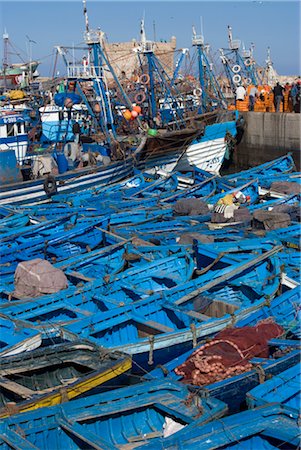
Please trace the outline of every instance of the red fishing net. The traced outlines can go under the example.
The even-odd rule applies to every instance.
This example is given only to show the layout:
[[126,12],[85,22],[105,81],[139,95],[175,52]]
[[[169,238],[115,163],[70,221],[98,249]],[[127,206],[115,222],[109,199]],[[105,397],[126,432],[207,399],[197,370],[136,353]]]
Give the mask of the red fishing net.
[[226,329],[217,334],[211,342],[201,346],[181,365],[175,368],[175,373],[183,377],[183,381],[189,383],[200,386],[210,384],[247,371],[251,369],[253,365],[248,361],[254,357],[267,358],[269,354],[268,343],[269,339],[280,337],[284,332],[283,328],[272,321],[268,319],[259,323],[254,327],[249,327]]

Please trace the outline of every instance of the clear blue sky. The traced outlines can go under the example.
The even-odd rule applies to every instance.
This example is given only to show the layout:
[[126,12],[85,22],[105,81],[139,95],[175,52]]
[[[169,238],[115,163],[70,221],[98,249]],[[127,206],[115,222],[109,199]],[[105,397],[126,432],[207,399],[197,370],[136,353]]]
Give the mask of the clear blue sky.
[[[155,22],[156,38],[168,40],[174,34],[177,39],[177,48],[191,47],[191,29],[194,24],[200,32],[200,17],[202,17],[205,39],[211,46],[213,53],[221,47],[227,47],[227,24],[232,26],[233,38],[237,38],[244,42],[246,49],[250,47],[252,41],[255,45],[254,56],[259,65],[264,65],[267,53],[267,47],[271,47],[271,58],[277,72],[281,75],[299,75],[301,71],[300,64],[300,1],[294,1],[213,1],[118,1],[86,0],[91,29],[99,27],[107,34],[109,42],[120,42],[139,38],[139,26],[141,17],[145,14],[145,22],[148,39],[154,39],[153,23]],[[29,52],[28,38],[37,42],[31,44],[33,59],[41,60],[40,73],[45,76],[51,75],[53,66],[53,46],[58,45],[75,45],[83,42],[84,21],[82,1],[19,1],[0,1],[1,34],[6,29],[14,46],[23,51],[24,60]],[[10,55],[11,62],[21,62],[16,56]],[[3,46],[1,40],[1,60],[3,57]]]

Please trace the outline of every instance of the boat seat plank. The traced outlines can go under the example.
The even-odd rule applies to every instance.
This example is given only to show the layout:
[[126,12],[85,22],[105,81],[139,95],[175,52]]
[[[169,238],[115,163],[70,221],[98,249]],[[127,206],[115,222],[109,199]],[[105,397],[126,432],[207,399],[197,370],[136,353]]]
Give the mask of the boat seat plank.
[[79,272],[75,271],[67,271],[66,274],[67,276],[71,276],[81,280],[83,281],[90,282],[96,279],[94,278],[88,277]]
[[20,295],[16,294],[17,293],[13,290],[9,291],[7,290],[3,290],[2,293],[3,295],[8,297],[10,299],[15,298],[19,300],[24,300],[24,295]]
[[61,417],[57,419],[58,423],[61,427],[63,429],[67,431],[81,440],[93,448],[97,450],[111,450],[117,448],[103,441],[100,436],[88,431],[81,425],[75,422],[71,422],[64,418]]
[[202,321],[206,321],[212,318],[208,315],[202,314],[196,311],[191,310],[189,311],[184,311],[186,312],[184,313],[193,318],[195,318]]
[[[130,442],[128,443],[134,444],[135,442],[140,443],[145,441],[149,439],[152,439],[157,437],[161,437],[163,436],[163,432],[161,431],[154,431],[149,433],[137,436],[129,437],[126,439]],[[132,445],[125,444],[119,447],[123,449],[125,450],[127,448],[131,449],[133,448]]]
[[0,382],[0,386],[4,387],[6,389],[15,393],[15,394],[19,395],[24,398],[29,398],[33,396],[36,392],[32,390],[13,381],[9,380],[1,379]]
[[145,321],[144,323],[149,326],[163,332],[169,332],[176,331],[172,328],[167,326],[152,320],[148,320],[150,321]]

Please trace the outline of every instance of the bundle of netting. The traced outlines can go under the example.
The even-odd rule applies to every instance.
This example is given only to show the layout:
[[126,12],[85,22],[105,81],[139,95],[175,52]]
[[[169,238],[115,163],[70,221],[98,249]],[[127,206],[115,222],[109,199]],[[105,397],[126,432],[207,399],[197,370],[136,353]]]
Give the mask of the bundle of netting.
[[199,386],[207,385],[248,371],[252,369],[251,359],[255,357],[267,358],[269,354],[268,341],[283,335],[284,331],[282,327],[268,319],[259,323],[253,327],[249,327],[226,329],[217,334],[212,341],[201,346],[189,356],[186,361],[175,369],[176,374],[183,377],[182,381]]

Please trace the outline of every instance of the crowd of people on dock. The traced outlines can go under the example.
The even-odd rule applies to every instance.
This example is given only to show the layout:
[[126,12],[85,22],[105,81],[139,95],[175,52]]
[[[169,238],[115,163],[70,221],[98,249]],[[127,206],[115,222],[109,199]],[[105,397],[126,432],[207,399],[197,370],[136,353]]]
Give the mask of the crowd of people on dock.
[[300,113],[301,84],[301,80],[299,79],[291,84],[287,82],[283,87],[278,80],[274,87],[253,85],[247,86],[242,84],[237,87],[236,94],[235,105],[237,109],[242,110],[268,112],[289,112]]

